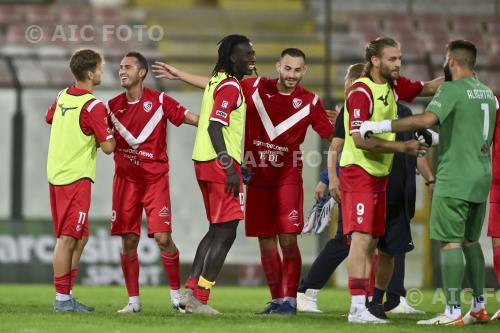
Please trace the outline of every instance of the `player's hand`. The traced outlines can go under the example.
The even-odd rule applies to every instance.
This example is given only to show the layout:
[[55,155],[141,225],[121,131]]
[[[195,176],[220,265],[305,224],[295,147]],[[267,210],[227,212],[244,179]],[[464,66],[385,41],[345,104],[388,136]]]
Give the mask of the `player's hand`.
[[334,199],[337,203],[340,203],[340,185],[339,180],[336,176],[335,178],[330,179],[329,185],[328,187],[330,194]]
[[180,75],[178,69],[166,63],[158,61],[155,61],[151,68],[153,68],[152,72],[155,73],[155,77],[158,78],[166,78],[170,80],[176,80],[180,79]]
[[425,156],[427,154],[428,148],[427,144],[421,142],[417,140],[412,140],[408,141],[404,142],[405,153],[408,154],[419,157]]
[[426,143],[429,147],[434,146],[439,144],[439,134],[436,132],[432,130],[428,129],[421,129],[416,132],[416,138],[421,142],[422,142]]
[[314,199],[317,201],[321,200],[324,196],[327,189],[327,185],[320,181],[317,185],[314,190]]
[[334,128],[336,123],[337,118],[340,113],[340,108],[337,104],[335,107],[335,110],[326,110],[326,113],[328,118],[333,125]]
[[226,169],[226,176],[225,191],[227,195],[229,195],[233,194],[235,198],[239,196],[240,186],[240,177],[232,165],[227,171]]

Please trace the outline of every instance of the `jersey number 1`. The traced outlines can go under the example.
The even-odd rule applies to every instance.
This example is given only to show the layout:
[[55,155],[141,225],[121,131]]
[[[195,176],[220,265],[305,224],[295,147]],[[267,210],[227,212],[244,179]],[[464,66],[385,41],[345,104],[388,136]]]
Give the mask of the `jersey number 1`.
[[483,124],[483,137],[484,141],[487,141],[488,137],[489,129],[489,105],[486,103],[481,103],[481,109],[482,109],[484,113]]

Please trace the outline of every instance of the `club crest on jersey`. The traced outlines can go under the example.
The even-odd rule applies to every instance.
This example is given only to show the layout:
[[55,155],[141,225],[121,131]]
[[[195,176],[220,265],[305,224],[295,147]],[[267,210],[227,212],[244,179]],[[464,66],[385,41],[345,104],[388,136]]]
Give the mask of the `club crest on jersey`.
[[145,112],[150,112],[152,109],[153,103],[150,101],[145,101],[143,104],[143,108]]
[[293,107],[295,108],[299,108],[301,106],[302,102],[302,100],[298,98],[294,98],[292,101]]

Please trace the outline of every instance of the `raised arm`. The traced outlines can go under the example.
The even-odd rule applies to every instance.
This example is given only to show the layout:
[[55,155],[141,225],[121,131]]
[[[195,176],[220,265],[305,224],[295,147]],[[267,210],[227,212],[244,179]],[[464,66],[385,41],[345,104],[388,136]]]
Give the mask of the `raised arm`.
[[165,78],[171,80],[180,80],[193,86],[203,89],[208,83],[210,78],[207,76],[197,75],[187,72],[178,69],[166,63],[158,61],[156,61],[152,66],[156,78]]
[[424,82],[424,85],[422,90],[420,94],[420,96],[433,96],[436,92],[438,88],[444,81],[444,76],[440,76],[440,77],[434,79],[430,81]]

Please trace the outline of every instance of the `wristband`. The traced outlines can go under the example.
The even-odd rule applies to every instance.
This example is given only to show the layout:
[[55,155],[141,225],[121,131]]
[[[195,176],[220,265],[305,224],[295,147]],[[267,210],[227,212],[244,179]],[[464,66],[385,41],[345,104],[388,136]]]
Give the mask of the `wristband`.
[[384,120],[378,123],[380,132],[383,133],[392,132],[392,121],[390,120]]
[[435,178],[434,180],[428,181],[425,182],[425,185],[428,186],[431,184],[435,184],[436,182]]

